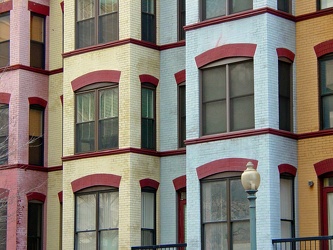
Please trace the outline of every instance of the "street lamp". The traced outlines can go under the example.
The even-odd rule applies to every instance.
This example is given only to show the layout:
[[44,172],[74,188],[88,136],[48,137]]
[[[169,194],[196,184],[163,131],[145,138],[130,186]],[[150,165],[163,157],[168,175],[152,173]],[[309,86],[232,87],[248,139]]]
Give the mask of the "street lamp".
[[248,195],[247,197],[249,201],[250,205],[249,204],[250,212],[250,234],[251,250],[256,250],[256,195],[255,195],[260,184],[260,174],[254,168],[254,166],[252,162],[248,162],[246,166],[248,168],[242,173],[241,177],[241,181],[244,188]]

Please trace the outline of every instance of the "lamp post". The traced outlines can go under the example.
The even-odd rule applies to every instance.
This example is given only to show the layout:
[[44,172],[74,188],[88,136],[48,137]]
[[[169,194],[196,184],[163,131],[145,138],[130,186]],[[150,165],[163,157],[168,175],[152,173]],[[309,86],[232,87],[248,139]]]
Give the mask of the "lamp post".
[[250,215],[250,234],[251,250],[256,250],[256,199],[256,195],[255,195],[260,184],[260,174],[254,168],[254,166],[252,162],[248,162],[246,166],[248,168],[242,173],[241,177],[241,181],[244,188],[248,195],[247,197],[249,201]]

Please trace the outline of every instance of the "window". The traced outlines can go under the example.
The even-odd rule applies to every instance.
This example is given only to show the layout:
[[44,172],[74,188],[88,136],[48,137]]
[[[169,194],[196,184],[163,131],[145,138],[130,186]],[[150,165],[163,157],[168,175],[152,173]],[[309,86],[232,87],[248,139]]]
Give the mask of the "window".
[[30,66],[32,67],[44,69],[45,65],[45,18],[46,17],[32,13],[31,14],[30,39]]
[[9,66],[10,50],[10,17],[9,12],[5,12],[7,13],[0,14],[0,67],[2,67]]
[[291,6],[292,0],[278,0],[277,3],[278,7],[277,5],[278,10],[283,11],[289,13],[291,13]]
[[7,201],[4,199],[0,199],[0,250],[6,250],[7,230]]
[[141,114],[142,118],[141,127],[141,147],[147,149],[156,149],[156,137],[155,110],[155,102],[156,97],[155,90],[155,86],[151,84],[147,83],[143,83],[142,85],[141,94]]
[[145,246],[150,245],[155,245],[156,243],[156,205],[155,198],[156,200],[156,193],[155,189],[149,188],[144,188],[141,193],[141,245]]
[[292,83],[291,85],[292,79],[292,68],[291,63],[280,60],[279,60],[278,64],[279,70],[279,74],[278,78],[279,84],[279,129],[289,131],[293,130],[292,129]]
[[186,243],[187,241],[186,219],[186,188],[182,189],[177,192],[178,200],[178,243]]
[[214,66],[215,63],[210,64],[202,69],[202,134],[205,135],[254,128],[254,85],[253,62],[252,60],[247,60],[227,64]]
[[319,60],[320,84],[320,90],[321,110],[321,128],[324,129],[332,128],[333,126],[333,55],[327,55],[329,56],[325,56]]
[[280,203],[281,225],[281,238],[293,238],[295,235],[294,211],[294,177],[290,175],[281,175],[280,180]]
[[207,250],[214,249],[250,249],[250,231],[249,208],[249,204],[246,193],[241,183],[240,177],[240,173],[222,173],[206,178],[201,181],[201,186],[202,236],[203,249]]
[[333,0],[318,0],[319,10],[333,7]]
[[97,44],[106,43],[112,41],[118,40],[118,24],[118,0],[77,0],[76,16],[77,24],[77,48],[81,48]]
[[43,220],[43,205],[41,202],[35,201],[29,201],[28,206],[28,233],[27,250],[41,250],[42,248],[42,242]]
[[141,0],[141,13],[142,11],[141,18],[141,38],[144,42],[145,41],[153,43],[156,43],[156,30],[155,9],[155,0]]
[[178,31],[178,40],[185,40],[185,32],[184,27],[186,24],[185,14],[186,12],[186,0],[178,0]]
[[179,117],[179,146],[180,148],[185,147],[186,133],[186,90],[185,83],[184,83],[178,86],[178,101],[179,109],[178,113]]
[[251,0],[202,0],[202,14],[203,20],[204,20],[216,17],[228,15],[247,10],[253,9],[253,1]]
[[118,250],[118,238],[119,216],[119,198],[118,189],[106,187],[102,188],[89,188],[77,193],[75,197],[75,208],[76,206],[75,215],[75,249],[95,249],[99,250],[103,249],[114,250]]
[[29,116],[29,165],[43,166],[44,162],[44,127],[44,108],[38,105],[30,105]]
[[0,165],[3,165],[8,163],[8,142],[9,118],[8,109],[9,111],[9,105],[5,104],[0,104]]
[[[106,83],[101,83],[96,85],[90,85],[82,89],[76,93],[76,152],[79,153],[110,149],[118,147],[118,87],[116,84]],[[94,87],[100,87],[95,89],[91,89]]]
[[[321,198],[322,214],[321,213],[322,234],[320,235],[332,235],[333,233],[333,181],[333,177],[332,173],[327,173],[321,180]],[[333,247],[328,248],[328,243],[326,242],[323,249],[330,249]]]

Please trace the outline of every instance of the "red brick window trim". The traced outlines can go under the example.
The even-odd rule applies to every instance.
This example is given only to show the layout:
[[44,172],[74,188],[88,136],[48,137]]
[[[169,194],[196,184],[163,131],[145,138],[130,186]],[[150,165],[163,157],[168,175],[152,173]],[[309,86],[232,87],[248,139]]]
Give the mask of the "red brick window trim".
[[29,97],[28,100],[29,100],[29,104],[32,105],[38,105],[44,108],[46,108],[47,104],[47,101],[41,98],[37,97]]
[[217,47],[209,50],[195,57],[196,63],[198,68],[200,68],[210,63],[214,62],[218,60],[234,57],[248,57],[253,58],[256,50],[257,45],[255,44],[243,43],[239,43],[235,44],[228,44]]
[[329,158],[314,164],[314,168],[316,173],[318,177],[327,173],[332,172],[333,172],[333,158]]
[[178,85],[186,81],[186,73],[185,69],[183,70],[182,70],[174,74],[175,79],[177,84]]
[[297,170],[297,168],[289,164],[280,164],[278,167],[279,173],[282,174],[289,174],[293,176],[296,176]]
[[233,171],[241,171],[243,172],[246,168],[247,163],[251,161],[254,165],[255,170],[257,167],[258,161],[253,159],[241,158],[227,158],[225,159],[221,159],[210,162],[200,166],[196,169],[198,177],[198,179],[202,179],[211,175],[213,175],[219,173]]
[[63,0],[60,4],[62,12],[63,14],[64,12],[64,2]]
[[72,189],[74,193],[81,190],[89,187],[98,186],[107,186],[119,188],[120,184],[121,176],[110,174],[92,174],[94,175],[90,175],[82,177],[71,182]]
[[33,12],[39,14],[46,16],[49,16],[49,6],[44,5],[40,4],[30,1],[28,1],[28,10]]
[[321,43],[315,46],[314,47],[315,52],[317,57],[318,58],[327,54],[332,53],[333,53],[333,39],[331,40],[329,40]]
[[284,57],[288,59],[292,62],[294,62],[295,54],[291,51],[285,48],[278,48],[276,49],[278,57]]
[[0,93],[0,103],[3,104],[9,104],[10,100],[10,98],[11,94],[7,93]]
[[42,202],[45,202],[46,199],[46,195],[42,194],[43,193],[34,192],[30,192],[26,195],[28,200],[28,201],[35,200]]
[[99,70],[101,71],[96,71],[85,74],[73,80],[71,83],[73,91],[79,90],[79,89],[92,84],[97,83],[104,82],[108,82],[119,83],[120,79],[121,71],[113,70]]
[[184,176],[181,176],[173,180],[174,187],[176,191],[182,189],[186,187],[186,175],[182,175]]
[[64,202],[63,201],[63,191],[59,191],[61,192],[58,192],[58,198],[60,203]]
[[159,186],[159,182],[156,181],[152,179],[148,178],[144,179],[143,179],[139,181],[140,183],[140,187],[143,188],[150,187],[156,190],[157,190]]
[[151,75],[147,74],[141,74],[143,75],[139,75],[140,82],[143,83],[150,83],[154,85],[154,86],[158,86],[159,80],[159,79]]
[[7,1],[0,3],[0,13],[8,12],[9,11],[13,9],[13,6],[12,1]]

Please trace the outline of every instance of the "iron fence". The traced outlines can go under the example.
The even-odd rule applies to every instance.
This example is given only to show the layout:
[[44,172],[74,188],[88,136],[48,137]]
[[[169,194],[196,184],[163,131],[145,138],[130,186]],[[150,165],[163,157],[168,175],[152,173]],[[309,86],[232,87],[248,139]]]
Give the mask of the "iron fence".
[[135,246],[131,247],[131,250],[156,250],[154,249],[163,250],[186,250],[187,245],[186,243],[182,243],[180,244],[165,244],[161,245],[143,246]]
[[318,236],[314,237],[306,237],[294,238],[278,239],[274,239],[272,240],[273,248],[275,250],[333,250],[333,236]]

